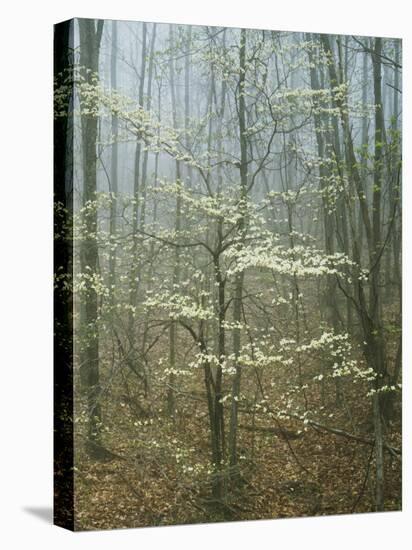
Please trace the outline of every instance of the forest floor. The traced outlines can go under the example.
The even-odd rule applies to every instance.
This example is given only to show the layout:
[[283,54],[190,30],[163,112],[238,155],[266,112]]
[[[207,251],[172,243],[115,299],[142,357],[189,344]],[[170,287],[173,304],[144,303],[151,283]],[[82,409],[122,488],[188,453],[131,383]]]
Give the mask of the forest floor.
[[[91,460],[81,451],[77,454],[75,483],[75,530],[107,529],[240,520],[248,520],[343,514],[374,511],[374,471],[373,446],[330,433],[309,428],[298,434],[300,425],[295,421],[282,421],[282,429],[291,434],[287,442],[270,419],[256,418],[254,429],[250,427],[250,415],[240,414],[239,449],[244,452],[241,463],[241,481],[221,506],[211,501],[209,461],[209,441],[205,414],[183,414],[173,422],[165,417],[136,422],[136,416],[126,403],[119,401],[110,416],[117,419],[112,432],[110,425],[106,427],[105,444],[116,456],[111,456],[104,462]],[[401,510],[401,461],[385,452],[385,510]],[[360,420],[357,434],[370,439],[372,434],[367,432],[367,425],[354,397],[351,407],[352,415]],[[401,447],[400,426],[393,426],[387,440],[393,447]],[[336,408],[332,425],[341,428],[349,423],[343,410]]]

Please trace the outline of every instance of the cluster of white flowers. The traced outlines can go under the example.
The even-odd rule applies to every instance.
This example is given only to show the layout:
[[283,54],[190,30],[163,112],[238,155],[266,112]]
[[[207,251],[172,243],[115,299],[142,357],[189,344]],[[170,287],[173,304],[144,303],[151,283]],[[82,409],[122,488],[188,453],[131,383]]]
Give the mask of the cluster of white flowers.
[[229,276],[238,273],[250,268],[266,268],[276,273],[301,277],[317,277],[327,275],[339,275],[347,278],[346,267],[357,265],[343,253],[336,253],[332,255],[328,255],[321,251],[309,246],[307,247],[300,245],[290,248],[274,243],[272,238],[252,246],[230,247],[225,252],[226,257],[237,260],[228,271]]
[[187,369],[178,368],[174,367],[175,368],[170,367],[164,369],[163,374],[167,376],[171,374],[178,376],[189,377],[193,376],[193,372]]
[[222,323],[222,328],[226,329],[227,330],[237,330],[235,329],[241,330],[245,330],[249,327],[246,324],[238,322],[234,322],[224,321]]
[[195,355],[194,361],[193,359],[189,364],[189,367],[194,368],[201,368],[208,363],[209,366],[216,367],[220,366],[223,373],[230,375],[235,374],[236,371],[233,365],[234,355],[224,356],[219,357],[219,356],[213,353],[209,352],[200,352]]
[[91,271],[90,265],[85,267],[85,272],[76,273],[74,277],[73,284],[73,291],[77,293],[88,293],[93,290],[98,296],[109,297],[110,294],[109,289],[105,283],[103,277],[99,274]]
[[257,207],[250,201],[241,200],[237,196],[237,191],[228,187],[223,194],[213,196],[201,195],[194,190],[185,186],[184,182],[170,182],[166,180],[161,180],[155,191],[157,193],[179,196],[184,206],[189,209],[189,212],[195,212],[197,217],[202,214],[208,218],[212,218],[220,220],[227,224],[234,225],[247,215],[249,216]]
[[351,346],[349,342],[349,336],[347,333],[337,334],[332,331],[324,331],[319,338],[314,338],[307,344],[302,344],[296,348],[296,352],[303,352],[328,348],[332,356],[340,355],[351,350]]
[[54,276],[54,288],[55,290],[60,289],[70,292],[72,291],[72,274],[70,273],[66,273],[62,272],[63,267],[59,267],[61,268],[58,268],[59,273],[55,273]]
[[[151,310],[155,309],[164,311],[167,315],[169,319],[177,320],[181,319],[202,320],[207,320],[214,319],[215,315],[212,302],[210,302],[206,305],[201,305],[193,300],[193,298],[187,295],[183,295],[166,290],[165,290],[153,295],[149,295],[144,302],[143,305],[146,310]],[[209,295],[204,290],[203,294]]]
[[392,392],[399,391],[402,389],[402,385],[399,383],[395,385],[384,385],[378,388],[371,388],[367,394],[369,397],[374,395],[375,394]]

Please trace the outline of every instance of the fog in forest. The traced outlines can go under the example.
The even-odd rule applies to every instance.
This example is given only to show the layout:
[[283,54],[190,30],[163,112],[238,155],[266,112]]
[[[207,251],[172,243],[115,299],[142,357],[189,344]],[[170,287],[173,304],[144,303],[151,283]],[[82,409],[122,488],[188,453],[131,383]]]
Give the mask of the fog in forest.
[[60,54],[55,77],[55,138],[64,150],[55,177],[56,247],[73,241],[69,256],[56,254],[56,297],[67,305],[67,318],[56,332],[73,329],[75,529],[94,529],[396,510],[401,509],[401,193],[402,47],[399,39],[117,21],[76,19],[55,29]]

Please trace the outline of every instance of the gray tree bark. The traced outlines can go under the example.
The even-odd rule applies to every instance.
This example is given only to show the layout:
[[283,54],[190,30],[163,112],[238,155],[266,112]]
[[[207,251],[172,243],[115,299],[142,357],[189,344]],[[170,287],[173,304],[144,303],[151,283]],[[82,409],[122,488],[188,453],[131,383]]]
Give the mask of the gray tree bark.
[[[97,326],[98,308],[98,297],[94,289],[88,287],[81,323],[82,336],[84,337],[83,350],[80,356],[80,371],[82,384],[87,394],[88,412],[88,429],[87,450],[91,456],[99,457],[101,412],[100,399],[99,360],[99,339]],[[97,183],[96,164],[97,159],[96,148],[98,121],[96,116],[82,113],[81,120],[82,146],[83,152],[83,205],[96,200]],[[80,62],[86,82],[90,82],[98,73],[99,51],[104,22],[79,18],[80,46]],[[85,235],[81,247],[81,272],[93,274],[98,272],[97,215],[97,209],[93,208],[85,210],[84,217]]]

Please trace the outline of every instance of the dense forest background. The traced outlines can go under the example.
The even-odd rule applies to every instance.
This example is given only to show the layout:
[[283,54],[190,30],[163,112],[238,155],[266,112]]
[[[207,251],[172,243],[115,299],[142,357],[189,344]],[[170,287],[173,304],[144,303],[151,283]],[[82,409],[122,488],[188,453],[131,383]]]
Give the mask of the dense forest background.
[[401,41],[393,39],[78,19],[61,38],[66,43],[66,68],[56,74],[55,119],[67,153],[63,196],[55,196],[56,241],[73,240],[73,265],[56,271],[56,294],[63,302],[72,296],[74,332],[75,528],[87,529],[392,510],[401,508],[401,164],[402,80]]

